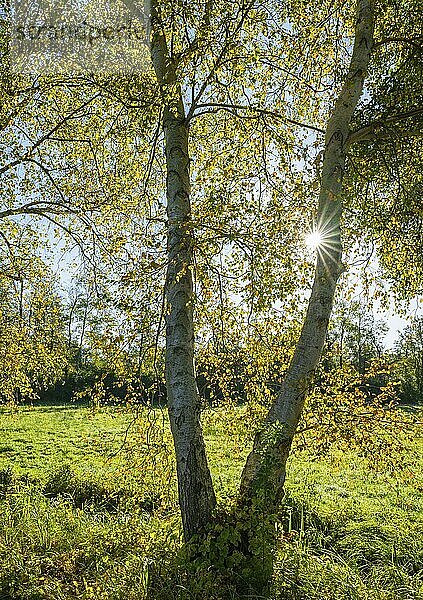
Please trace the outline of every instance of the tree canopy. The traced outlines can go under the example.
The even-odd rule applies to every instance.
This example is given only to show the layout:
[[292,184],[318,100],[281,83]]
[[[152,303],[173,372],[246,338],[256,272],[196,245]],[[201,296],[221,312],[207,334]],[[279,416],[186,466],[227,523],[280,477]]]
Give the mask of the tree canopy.
[[[148,18],[149,62],[134,73],[81,73],[10,75],[5,50],[2,80],[0,254],[2,397],[7,401],[53,384],[83,362],[83,352],[101,373],[112,363],[114,376],[133,382],[147,375],[159,397],[163,378],[176,457],[179,496],[185,541],[201,536],[212,526],[217,504],[201,427],[200,377],[208,400],[230,396],[243,400],[256,396],[263,413],[241,478],[237,507],[237,549],[255,570],[258,515],[265,513],[266,560],[270,565],[275,516],[283,494],[287,459],[318,369],[325,342],[334,336],[350,348],[350,365],[365,379],[380,347],[376,325],[359,316],[358,326],[342,316],[328,334],[332,310],[341,289],[359,285],[377,295],[394,296],[398,302],[409,301],[422,291],[421,139],[423,120],[421,11],[417,2],[276,2],[272,0],[181,2],[152,0]],[[49,253],[64,252],[71,277],[80,281],[70,288],[67,304],[47,265]],[[371,398],[378,416],[394,392],[379,381],[379,394],[360,394],[361,410]],[[144,8],[129,0],[122,1],[135,19]],[[322,409],[317,391],[310,401],[317,415]],[[266,584],[269,564],[260,573]],[[315,247],[306,244],[311,232]]]

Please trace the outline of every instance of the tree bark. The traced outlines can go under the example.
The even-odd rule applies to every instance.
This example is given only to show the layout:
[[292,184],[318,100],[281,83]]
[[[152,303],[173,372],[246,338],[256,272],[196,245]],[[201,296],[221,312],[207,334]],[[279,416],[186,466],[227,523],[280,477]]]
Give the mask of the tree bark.
[[177,82],[173,62],[168,52],[165,37],[161,29],[154,1],[152,7],[152,34],[151,55],[163,102],[163,128],[165,144],[167,179],[166,183],[168,228],[167,237],[168,265],[166,279],[166,363],[165,367],[169,417],[174,443],[176,457],[179,499],[185,540],[189,540],[194,534],[201,532],[210,520],[216,501],[210,472],[208,467],[200,419],[200,402],[196,382],[194,364],[193,287],[193,239],[190,198],[189,152],[188,144],[189,132],[180,86]]
[[253,449],[247,459],[241,478],[240,490],[242,502],[248,502],[259,497],[269,512],[276,512],[283,494],[287,460],[313,374],[318,364],[324,344],[332,308],[337,281],[342,269],[341,255],[342,251],[340,225],[342,210],[341,192],[351,120],[362,92],[373,45],[374,17],[374,0],[358,0],[353,51],[347,75],[327,124],[318,209],[318,228],[323,240],[318,252],[313,286],[303,327],[291,362],[282,385],[281,391],[268,413],[264,426],[256,436]]

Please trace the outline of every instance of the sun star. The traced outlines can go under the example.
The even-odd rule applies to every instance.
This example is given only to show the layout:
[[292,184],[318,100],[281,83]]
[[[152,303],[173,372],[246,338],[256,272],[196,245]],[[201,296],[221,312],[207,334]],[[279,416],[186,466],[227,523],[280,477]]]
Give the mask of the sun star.
[[318,230],[314,230],[308,234],[305,239],[305,243],[310,249],[314,250],[318,248],[322,245],[323,241],[323,238],[322,233]]

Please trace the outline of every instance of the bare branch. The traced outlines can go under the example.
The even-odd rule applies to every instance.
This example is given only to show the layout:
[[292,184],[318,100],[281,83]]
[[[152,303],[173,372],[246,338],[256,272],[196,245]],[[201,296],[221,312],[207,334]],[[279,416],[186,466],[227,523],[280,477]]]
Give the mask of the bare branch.
[[[303,128],[311,130],[324,135],[324,130],[318,127],[298,121],[294,119],[291,119],[278,112],[258,107],[246,105],[241,105],[226,103],[209,103],[205,104],[198,104],[196,108],[214,108],[224,110],[240,118],[247,118],[237,113],[237,111],[250,112],[254,114],[250,115],[254,118],[266,116]],[[192,116],[195,117],[202,113],[197,113]]]

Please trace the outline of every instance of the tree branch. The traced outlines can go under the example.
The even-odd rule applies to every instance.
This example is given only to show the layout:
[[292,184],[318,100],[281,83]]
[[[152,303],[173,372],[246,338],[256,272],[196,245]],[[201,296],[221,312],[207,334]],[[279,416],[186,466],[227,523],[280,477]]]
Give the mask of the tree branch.
[[[258,107],[246,105],[241,105],[226,103],[206,103],[204,104],[198,104],[196,108],[213,108],[225,110],[240,118],[246,118],[236,113],[239,111],[249,111],[255,113],[255,118],[264,116],[268,116],[302,128],[308,129],[322,134],[326,132],[321,128],[292,119],[289,118],[278,112]],[[191,116],[193,118],[205,113],[198,113]]]
[[[423,136],[423,129],[418,127],[413,127],[407,130],[396,131],[392,129],[394,123],[399,124],[413,117],[419,116],[423,114],[423,108],[416,108],[409,111],[395,114],[388,117],[384,120],[377,120],[364,126],[357,130],[351,132],[348,138],[348,146],[351,147],[354,143],[366,141],[370,141],[388,139],[392,139],[392,137],[419,137]],[[389,123],[392,126],[388,129]]]
[[65,123],[75,118],[78,113],[85,108],[97,98],[100,96],[100,92],[99,92],[78,107],[68,115],[67,115],[48,132],[40,138],[26,151],[24,155],[17,158],[0,168],[0,175],[14,167],[29,159],[35,150],[40,147],[43,143],[45,141],[52,137]]

